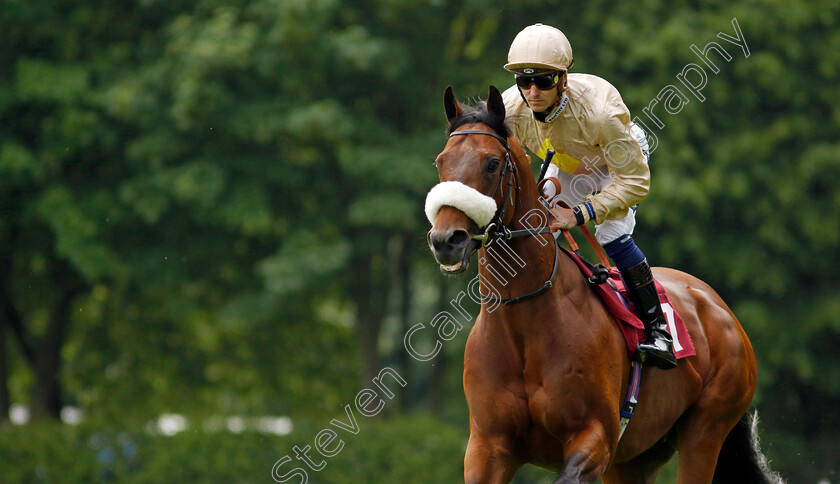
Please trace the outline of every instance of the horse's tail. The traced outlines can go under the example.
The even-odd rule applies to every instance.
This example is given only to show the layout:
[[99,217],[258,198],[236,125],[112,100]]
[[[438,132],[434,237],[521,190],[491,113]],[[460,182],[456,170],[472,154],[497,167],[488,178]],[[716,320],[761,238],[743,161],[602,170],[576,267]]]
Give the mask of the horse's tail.
[[757,430],[758,424],[757,411],[751,414],[747,412],[730,432],[724,442],[719,454],[712,484],[784,484],[785,482],[780,475],[771,471],[766,458],[760,450]]

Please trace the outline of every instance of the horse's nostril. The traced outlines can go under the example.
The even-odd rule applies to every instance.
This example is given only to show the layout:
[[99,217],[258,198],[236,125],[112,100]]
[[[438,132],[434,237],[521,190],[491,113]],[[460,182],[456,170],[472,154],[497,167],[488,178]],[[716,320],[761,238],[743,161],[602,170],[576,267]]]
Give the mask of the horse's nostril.
[[447,243],[443,235],[439,232],[433,230],[428,233],[427,240],[429,244],[433,251],[438,252],[447,249]]
[[470,242],[470,234],[465,230],[459,229],[451,232],[431,230],[427,235],[427,241],[434,252],[446,252],[464,248]]
[[466,245],[470,238],[469,234],[463,230],[456,230],[449,236],[448,242],[451,246],[460,248]]

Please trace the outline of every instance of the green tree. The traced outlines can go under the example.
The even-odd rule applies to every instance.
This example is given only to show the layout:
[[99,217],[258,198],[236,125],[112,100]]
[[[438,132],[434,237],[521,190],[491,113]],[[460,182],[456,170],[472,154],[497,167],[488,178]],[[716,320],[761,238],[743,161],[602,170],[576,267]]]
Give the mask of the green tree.
[[[410,324],[427,321],[466,281],[441,279],[424,245],[423,195],[437,181],[431,162],[445,144],[441,92],[450,83],[465,99],[484,97],[491,82],[503,89],[513,82],[502,66],[510,41],[523,26],[540,21],[563,28],[575,48],[575,71],[600,75],[617,86],[635,116],[651,103],[687,64],[700,62],[688,47],[721,41],[734,57],[708,78],[702,103],[694,97],[675,115],[658,112],[666,127],[651,130],[659,142],[652,159],[654,189],[639,214],[637,238],[653,263],[689,271],[712,284],[730,303],[748,331],[758,354],[761,381],[757,402],[781,464],[801,480],[824,477],[783,457],[805,448],[820,469],[831,469],[829,440],[840,424],[829,410],[840,401],[840,364],[832,348],[840,341],[832,270],[837,264],[839,194],[831,182],[838,169],[837,6],[823,0],[808,3],[755,0],[740,3],[645,0],[642,4],[571,1],[558,6],[537,0],[447,2],[428,0],[351,2],[311,0],[89,2],[1,0],[0,27],[0,383],[0,413],[5,419],[10,402],[28,399],[35,414],[56,417],[65,403],[80,405],[92,419],[145,421],[167,410],[188,413],[285,413],[303,427],[332,414],[386,364],[412,377],[401,399],[403,411],[432,407],[442,419],[460,426],[465,420],[458,338],[432,365],[412,361],[400,346]],[[749,57],[715,35],[732,32],[736,17],[751,52]]]

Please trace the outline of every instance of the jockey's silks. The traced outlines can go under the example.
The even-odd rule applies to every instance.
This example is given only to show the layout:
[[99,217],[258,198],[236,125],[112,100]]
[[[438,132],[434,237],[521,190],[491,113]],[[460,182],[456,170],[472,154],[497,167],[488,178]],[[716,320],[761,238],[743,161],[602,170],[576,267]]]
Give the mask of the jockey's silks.
[[599,224],[608,219],[619,219],[626,216],[630,207],[642,201],[649,194],[650,176],[646,157],[647,145],[643,132],[631,122],[631,116],[618,91],[609,82],[596,76],[585,74],[568,74],[568,103],[554,121],[543,123],[537,120],[521,96],[518,87],[514,85],[503,93],[507,117],[512,121],[516,136],[521,143],[542,158],[549,147],[557,152],[552,162],[562,170],[559,178],[563,186],[562,195],[569,205],[583,204],[590,196],[595,212],[595,221]]

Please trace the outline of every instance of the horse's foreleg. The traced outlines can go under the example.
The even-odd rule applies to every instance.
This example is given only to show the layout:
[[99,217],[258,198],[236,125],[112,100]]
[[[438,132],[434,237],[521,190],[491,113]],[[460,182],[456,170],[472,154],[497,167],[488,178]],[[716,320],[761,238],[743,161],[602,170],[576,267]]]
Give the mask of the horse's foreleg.
[[512,444],[507,437],[496,437],[490,438],[478,436],[472,433],[466,450],[464,476],[466,484],[509,484],[521,464],[514,459],[512,452]]
[[570,443],[564,450],[566,455],[564,467],[553,484],[573,484],[594,482],[605,471],[611,458],[610,446],[607,441],[603,426],[598,422],[592,422],[588,427],[576,435]]

